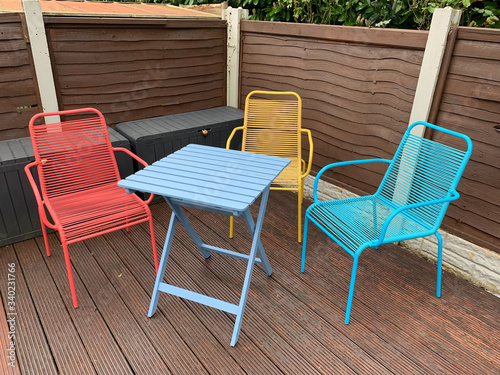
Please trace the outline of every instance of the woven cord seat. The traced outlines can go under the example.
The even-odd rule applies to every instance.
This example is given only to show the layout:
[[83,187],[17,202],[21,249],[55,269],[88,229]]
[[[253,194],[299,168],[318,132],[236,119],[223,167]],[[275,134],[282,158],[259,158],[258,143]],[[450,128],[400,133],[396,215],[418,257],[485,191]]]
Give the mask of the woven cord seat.
[[[335,201],[320,202],[312,206],[308,213],[309,219],[326,232],[332,236],[338,239],[350,250],[355,253],[366,243],[371,247],[376,247],[382,230],[383,224],[394,210],[394,207],[375,196],[367,196]],[[411,233],[419,234],[428,229],[423,226],[409,216],[401,213],[393,219],[388,227],[383,243],[395,242],[391,239],[403,235],[407,235]]]
[[[56,218],[60,225],[60,235],[65,237],[68,244],[79,241],[84,237],[89,238],[120,226],[130,226],[148,220],[148,214],[142,202],[136,200],[132,195],[124,194],[124,189],[119,187],[114,184],[109,185],[85,191],[54,198],[48,200],[47,204],[56,214]],[[127,215],[123,214],[127,211]]]

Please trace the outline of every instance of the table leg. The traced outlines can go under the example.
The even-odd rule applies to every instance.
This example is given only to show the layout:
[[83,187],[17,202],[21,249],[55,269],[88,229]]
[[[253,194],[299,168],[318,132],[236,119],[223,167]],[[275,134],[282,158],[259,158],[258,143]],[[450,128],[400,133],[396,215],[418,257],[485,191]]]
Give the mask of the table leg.
[[174,213],[175,213],[179,220],[195,243],[198,248],[202,254],[205,258],[209,258],[211,253],[203,248],[204,243],[203,242],[192,225],[183,211],[181,206],[174,203],[169,199],[165,198],[165,199],[172,209]]
[[164,245],[160,263],[157,274],[155,284],[149,309],[148,316],[149,317],[153,316],[156,311],[157,306],[160,292],[159,287],[163,279],[171,247],[178,218],[174,211],[172,213],[169,226]]
[[[267,275],[270,276],[272,273],[272,269],[264,249],[259,235],[258,242],[258,246],[257,250],[258,254],[261,259],[262,264]],[[255,229],[255,224],[249,209],[243,213],[243,214],[247,227],[252,237],[254,235]]]
[[[263,192],[257,220],[253,233],[252,247],[251,248],[246,273],[239,304],[236,313],[236,318],[231,341],[231,346],[235,345],[238,339],[247,298],[256,257],[260,243],[260,235],[264,219],[266,207],[270,189],[270,185],[269,184]],[[264,255],[263,248],[262,251]]]

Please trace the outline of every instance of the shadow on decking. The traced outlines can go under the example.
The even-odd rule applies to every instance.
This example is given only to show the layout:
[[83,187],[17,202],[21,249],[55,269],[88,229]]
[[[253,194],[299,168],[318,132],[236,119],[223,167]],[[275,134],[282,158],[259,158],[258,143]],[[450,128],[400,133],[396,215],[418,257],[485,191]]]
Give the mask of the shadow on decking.
[[[271,192],[262,237],[274,274],[268,278],[259,266],[254,271],[240,338],[235,348],[229,346],[234,320],[232,315],[162,293],[156,315],[148,319],[147,312],[155,276],[147,225],[133,227],[130,232],[121,231],[69,246],[80,307],[73,310],[62,251],[56,234],[50,235],[53,256],[46,258],[42,237],[0,248],[0,287],[4,311],[0,310],[1,362],[7,361],[8,329],[5,318],[9,307],[7,280],[9,263],[15,263],[16,290],[15,299],[16,368],[4,367],[9,372],[27,374],[119,374],[216,373],[225,374],[254,373],[322,374],[347,373],[376,374],[388,373],[421,374],[438,373],[476,374],[498,373],[500,366],[500,299],[445,271],[441,298],[435,298],[435,265],[395,245],[385,245],[377,251],[369,249],[361,256],[350,325],[343,324],[352,259],[316,228],[311,228],[305,274],[300,273],[300,246],[296,241],[296,197],[289,193]],[[232,302],[238,302],[246,263],[215,254],[205,261],[182,227],[178,226],[166,274],[167,282]],[[234,240],[228,240],[228,221],[226,217],[189,209],[190,220],[207,243],[248,252],[250,240],[243,222],[236,221]],[[162,246],[170,213],[168,206],[163,203],[152,206],[158,245]]]

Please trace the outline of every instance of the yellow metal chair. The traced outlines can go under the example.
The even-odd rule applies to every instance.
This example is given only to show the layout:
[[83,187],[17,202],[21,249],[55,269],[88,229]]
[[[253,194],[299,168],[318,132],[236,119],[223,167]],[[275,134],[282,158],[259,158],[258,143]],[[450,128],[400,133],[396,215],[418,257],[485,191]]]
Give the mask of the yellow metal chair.
[[[233,130],[227,142],[228,149],[232,139],[237,130],[243,130],[242,151],[282,157],[291,159],[291,163],[273,182],[271,189],[278,190],[298,191],[298,242],[301,242],[302,212],[301,208],[303,197],[304,178],[309,174],[312,162],[313,148],[312,138],[310,130],[301,128],[302,106],[301,97],[296,93],[290,92],[253,91],[246,97],[245,107],[244,125]],[[305,162],[302,158],[302,146],[301,141],[302,133],[307,134],[310,146],[307,167]],[[230,238],[233,238],[233,227],[234,217],[230,218]]]

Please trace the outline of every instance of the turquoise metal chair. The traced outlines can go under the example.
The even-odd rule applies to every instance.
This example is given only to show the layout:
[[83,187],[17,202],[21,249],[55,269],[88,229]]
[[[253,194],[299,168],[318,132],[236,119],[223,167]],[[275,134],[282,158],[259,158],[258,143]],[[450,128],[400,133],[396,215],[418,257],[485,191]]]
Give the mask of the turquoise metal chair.
[[[390,243],[432,235],[436,235],[438,242],[437,281],[436,296],[441,297],[442,239],[438,230],[450,202],[459,198],[459,193],[455,190],[472,152],[472,142],[468,136],[424,122],[416,122],[408,128],[392,160],[382,159],[359,160],[335,163],[326,166],[317,174],[313,189],[314,203],[306,210],[301,269],[304,273],[308,226],[309,220],[317,226],[354,258],[345,318],[345,325],[349,320],[359,256],[368,247],[377,248],[383,244]],[[374,162],[381,162],[389,164],[388,169],[377,191],[374,195],[329,201],[319,201],[317,195],[318,183],[322,174],[327,170],[334,167]],[[463,145],[462,150],[411,134],[412,129],[419,125],[423,125],[446,134],[445,138],[452,141],[454,145]]]

